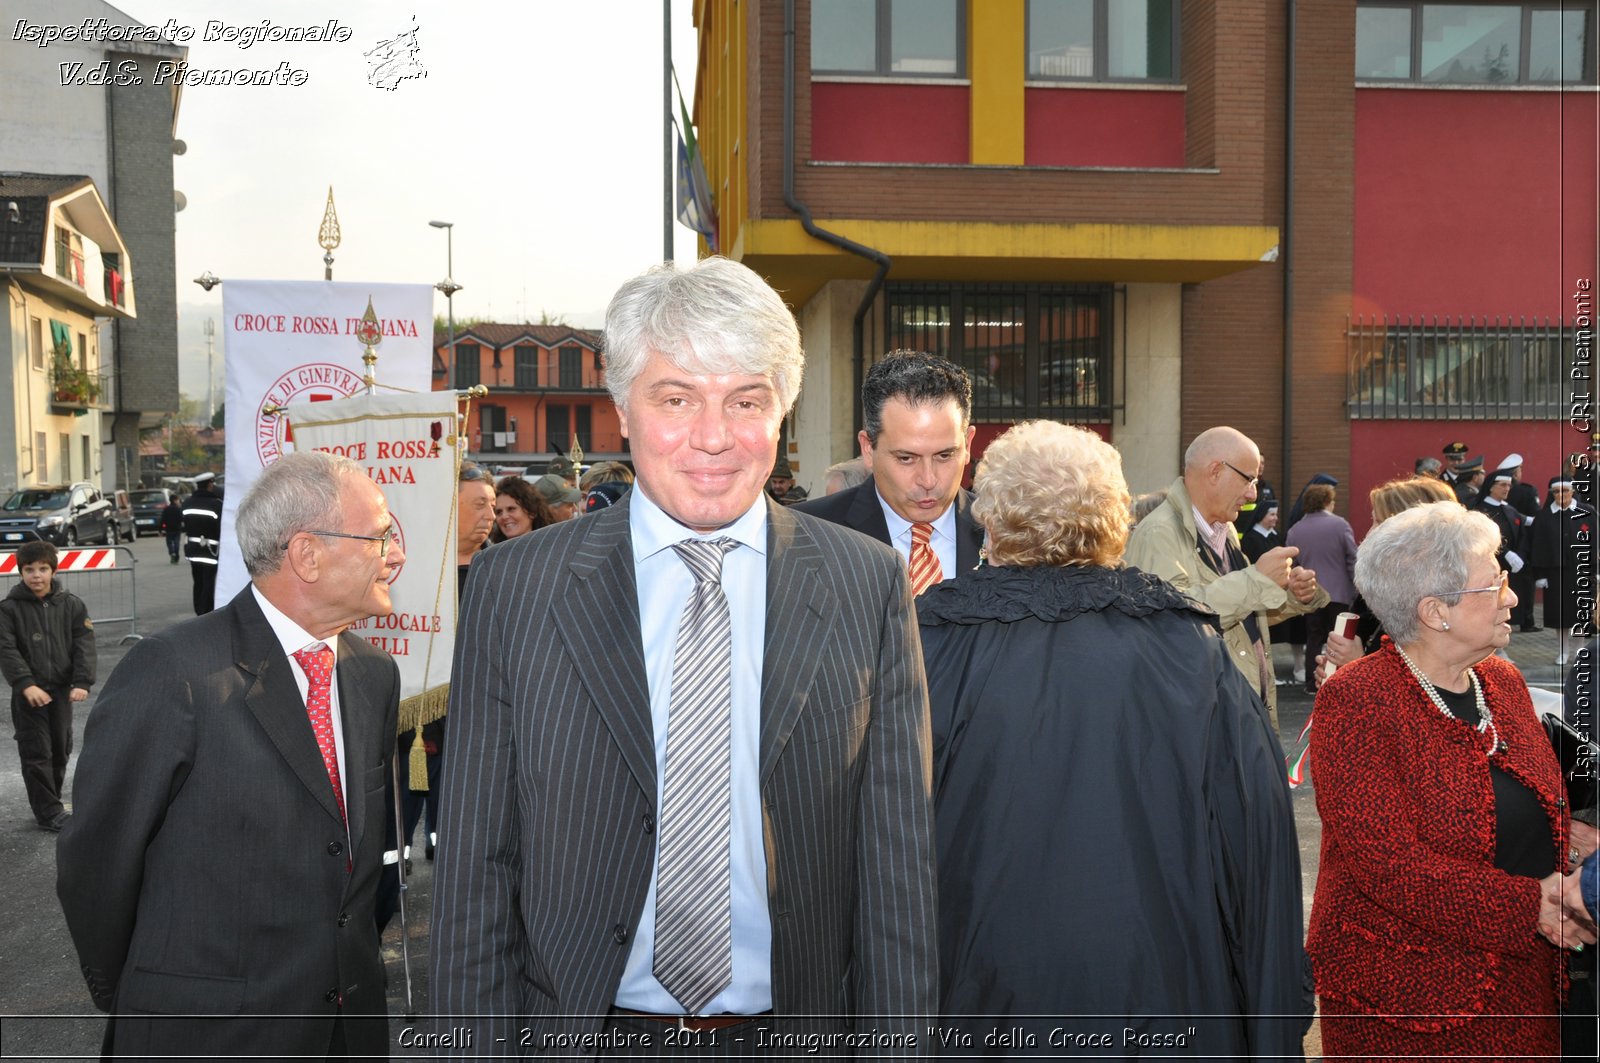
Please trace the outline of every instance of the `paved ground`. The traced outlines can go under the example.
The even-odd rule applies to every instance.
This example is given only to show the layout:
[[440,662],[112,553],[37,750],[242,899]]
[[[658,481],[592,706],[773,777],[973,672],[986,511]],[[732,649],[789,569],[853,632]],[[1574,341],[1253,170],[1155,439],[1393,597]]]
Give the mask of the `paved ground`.
[[[0,893],[5,899],[8,918],[0,923],[0,1053],[0,1058],[96,1058],[103,1026],[82,984],[77,963],[54,893],[54,835],[36,829],[29,813],[14,751],[0,749]],[[155,631],[191,614],[188,565],[169,566],[163,540],[148,537],[132,545],[139,631]],[[431,896],[431,866],[417,854],[410,892],[411,1014],[427,1014],[427,917]],[[1510,653],[1533,685],[1559,690],[1555,633],[1515,634]],[[86,598],[95,617],[126,616],[131,613],[129,580],[119,577],[78,576],[73,590]],[[1307,911],[1315,882],[1321,830],[1314,809],[1314,782],[1295,793]],[[400,1033],[407,1013],[406,979],[401,961],[402,936],[397,921],[384,938],[393,1032]],[[1292,747],[1310,711],[1311,701],[1297,684],[1280,687],[1280,725],[1286,747]],[[130,630],[129,622],[97,624],[101,676],[107,675],[126,650],[120,641]],[[94,707],[93,697],[77,714],[75,733],[81,743],[83,723]],[[1288,675],[1287,657],[1280,658],[1280,674]],[[261,860],[270,863],[275,854],[261,853]],[[0,594],[9,589],[8,581],[0,583]]]

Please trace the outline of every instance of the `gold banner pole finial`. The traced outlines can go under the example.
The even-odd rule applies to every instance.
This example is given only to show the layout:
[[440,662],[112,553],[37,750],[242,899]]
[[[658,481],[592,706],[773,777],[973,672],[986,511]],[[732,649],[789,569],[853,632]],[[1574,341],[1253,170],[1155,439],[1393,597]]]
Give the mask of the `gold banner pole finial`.
[[362,361],[366,368],[363,380],[369,395],[375,390],[376,384],[375,366],[377,359],[376,347],[382,343],[383,339],[382,329],[370,295],[368,305],[355,331],[356,340],[364,346]]
[[576,433],[574,433],[567,457],[571,465],[575,484],[580,481],[584,470],[583,464],[584,454]]
[[318,241],[325,253],[323,257],[325,268],[325,280],[331,281],[333,277],[333,267],[334,257],[332,253],[341,243],[341,235],[334,202],[333,192],[330,184],[325,211],[319,231]]

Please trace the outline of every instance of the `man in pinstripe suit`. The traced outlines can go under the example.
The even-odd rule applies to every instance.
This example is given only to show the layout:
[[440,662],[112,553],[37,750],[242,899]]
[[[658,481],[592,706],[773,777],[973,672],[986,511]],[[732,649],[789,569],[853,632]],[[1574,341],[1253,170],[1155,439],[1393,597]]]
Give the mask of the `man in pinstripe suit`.
[[923,1051],[936,980],[929,723],[923,667],[904,565],[886,545],[773,504],[763,490],[783,419],[797,393],[804,360],[793,318],[776,293],[746,267],[715,257],[682,272],[664,264],[623,285],[606,313],[606,372],[639,475],[634,492],[613,508],[494,547],[474,564],[456,652],[435,893],[432,964],[433,1006],[461,1048],[483,1053],[658,1052],[671,1047],[769,1054],[791,1035],[821,1036],[830,1050]]

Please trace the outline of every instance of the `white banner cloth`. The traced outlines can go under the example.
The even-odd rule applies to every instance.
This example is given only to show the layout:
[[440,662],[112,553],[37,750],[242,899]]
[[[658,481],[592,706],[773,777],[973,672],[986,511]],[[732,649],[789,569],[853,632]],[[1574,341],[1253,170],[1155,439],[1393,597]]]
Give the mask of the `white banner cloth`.
[[283,417],[262,412],[264,408],[348,397],[362,387],[364,343],[356,336],[370,300],[382,338],[377,345],[377,381],[386,386],[425,393],[431,389],[432,289],[428,285],[311,281],[227,280],[224,287],[223,324],[228,438],[220,555],[215,597],[218,606],[230,600],[249,581],[232,531],[237,505],[264,467],[294,448]]
[[427,710],[417,701],[439,703],[431,707],[442,714],[449,680],[456,625],[456,525],[459,454],[455,392],[427,392],[402,395],[360,395],[328,402],[294,403],[287,413],[298,449],[329,451],[349,458],[362,466],[384,493],[404,560],[389,584],[394,611],[387,617],[366,619],[351,626],[352,631],[393,655],[400,669],[403,720]]

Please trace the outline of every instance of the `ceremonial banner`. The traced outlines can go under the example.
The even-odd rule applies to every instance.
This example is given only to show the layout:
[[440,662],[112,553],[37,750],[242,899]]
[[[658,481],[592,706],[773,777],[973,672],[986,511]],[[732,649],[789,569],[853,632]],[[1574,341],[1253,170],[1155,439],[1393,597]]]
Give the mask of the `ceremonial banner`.
[[[237,505],[262,469],[295,446],[285,419],[266,410],[299,402],[321,402],[350,396],[363,387],[365,341],[372,338],[378,355],[377,380],[389,387],[426,393],[431,387],[432,341],[432,290],[427,284],[395,284],[241,280],[227,279],[224,289],[225,394],[229,437],[216,600],[219,605],[230,600],[249,581],[232,531]],[[373,316],[364,322],[370,305]]]
[[456,544],[457,480],[460,458],[455,392],[427,392],[407,395],[362,395],[328,402],[297,402],[286,413],[298,449],[330,451],[358,462],[384,493],[395,530],[395,544],[406,556],[389,583],[394,612],[387,617],[370,618],[352,625],[351,630],[392,655],[399,666],[401,682],[401,733],[445,713],[456,624]]

